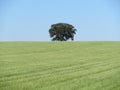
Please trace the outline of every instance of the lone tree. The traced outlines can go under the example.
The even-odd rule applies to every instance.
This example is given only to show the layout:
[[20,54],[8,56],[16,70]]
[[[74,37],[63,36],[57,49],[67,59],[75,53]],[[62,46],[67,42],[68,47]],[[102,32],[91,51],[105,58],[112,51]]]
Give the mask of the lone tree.
[[53,42],[54,41],[67,41],[69,39],[74,40],[74,34],[76,34],[76,28],[75,30],[74,26],[71,25],[66,23],[57,23],[50,26],[52,27],[49,29],[50,38],[51,36]]

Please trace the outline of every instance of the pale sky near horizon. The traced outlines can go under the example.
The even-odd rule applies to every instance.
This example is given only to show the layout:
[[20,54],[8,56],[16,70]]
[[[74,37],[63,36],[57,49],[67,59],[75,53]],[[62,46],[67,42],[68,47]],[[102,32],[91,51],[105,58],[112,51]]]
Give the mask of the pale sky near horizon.
[[75,41],[120,41],[120,0],[0,0],[0,41],[50,41],[50,39],[48,31],[50,28],[51,24],[53,24],[61,22],[72,24],[77,29],[77,33],[75,36]]

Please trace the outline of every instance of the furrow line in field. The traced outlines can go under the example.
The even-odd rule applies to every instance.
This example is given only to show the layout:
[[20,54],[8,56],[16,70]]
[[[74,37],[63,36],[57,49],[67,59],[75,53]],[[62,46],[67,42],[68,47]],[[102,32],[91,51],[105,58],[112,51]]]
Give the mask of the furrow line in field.
[[[41,70],[38,70],[40,67],[37,67],[35,70],[35,71],[30,71],[24,72],[20,73],[22,72],[18,73],[11,73],[13,74],[5,75],[3,73],[4,77],[3,75],[4,78],[7,77],[13,76],[26,74],[31,73],[36,73],[36,69],[37,69],[38,72],[46,71],[56,69],[54,70],[59,69],[60,69],[62,70],[63,68],[63,71],[66,67],[66,69],[69,68],[67,69],[71,68],[69,69],[76,67],[82,67],[86,65],[88,66],[90,63],[90,65],[93,64],[91,65],[98,64],[103,64],[101,63],[105,64],[104,63],[108,64],[106,63],[111,64],[111,63],[106,61],[102,62],[101,61],[99,62],[95,62],[94,60],[94,64],[91,60],[89,61],[84,62],[84,61],[74,64],[62,65],[62,68],[61,68],[61,64],[59,67],[59,65],[55,66],[57,65],[49,67],[48,67]],[[14,72],[18,69],[20,68],[24,68],[24,66],[17,66],[19,67],[10,68],[9,71],[11,71],[11,68],[13,72]],[[114,63],[117,63],[115,60]],[[0,76],[1,79],[3,77],[1,76]],[[30,66],[33,67],[35,66]],[[113,63],[113,62],[112,61],[112,63]],[[119,63],[119,62],[118,61],[118,63]],[[3,74],[1,74],[1,75],[2,75]]]
[[[91,72],[84,74],[80,76],[79,75],[77,76],[70,77],[66,77],[66,79],[63,78],[62,80],[53,81],[52,83],[52,79],[46,81],[51,81],[51,84],[49,86],[58,84],[63,83],[69,81],[71,81],[75,79],[79,79],[84,78],[90,75],[98,74],[99,76],[99,73],[103,73],[104,74],[107,70],[108,72],[108,68],[105,72],[105,70],[102,72],[97,73],[99,72],[92,72],[91,74]],[[109,70],[117,70],[115,69],[119,66],[115,67],[112,69]],[[90,83],[89,83],[89,84],[93,85]],[[106,77],[109,78],[111,77]],[[99,81],[99,80],[98,79],[98,81]],[[85,86],[86,86],[86,85],[85,84]],[[43,87],[44,89],[44,86]]]
[[[40,80],[41,77],[38,76],[38,77],[32,77],[32,78],[29,77],[29,79],[28,78],[26,79],[26,78],[24,80],[22,80],[23,82],[27,82],[32,80]],[[93,73],[88,72],[80,76],[77,76],[77,77],[84,77],[84,76],[87,76],[92,74],[96,74],[96,73],[102,73],[102,71],[101,72],[96,72],[96,71],[95,72],[92,72]],[[50,80],[49,79],[53,79],[53,76],[49,76],[46,79]],[[61,77],[61,75],[57,75],[57,76],[55,76],[54,78],[58,78],[58,77]],[[71,74],[77,73],[79,70],[78,71],[75,71],[75,72],[73,71],[73,72],[71,72]],[[63,73],[62,76],[64,76],[67,77],[69,74],[66,74],[64,75]],[[76,78],[76,77],[69,78],[69,80],[72,79]],[[112,67],[114,69],[114,68],[117,68],[118,66],[115,67]],[[111,69],[106,69],[106,70],[111,70]],[[62,82],[67,80],[64,80]],[[105,70],[103,72],[105,72]],[[60,82],[61,82],[61,79]],[[74,72],[74,73],[73,72]],[[57,81],[58,82],[58,81]],[[55,83],[56,83],[56,82]]]
[[[37,71],[32,71],[19,74],[20,73],[16,74],[12,74],[8,76],[4,76],[0,78],[4,78],[4,82],[6,80],[7,81],[13,79],[11,80],[18,79],[18,76],[20,79],[23,75],[23,77],[27,77],[30,76],[28,77],[33,76],[44,75],[42,76],[52,74],[53,72],[56,73],[61,72],[62,71],[63,73],[63,69],[66,73],[70,71],[67,70],[72,70],[73,72],[73,67],[75,69],[79,68],[78,69],[82,68],[86,68],[84,67],[91,65],[89,66],[94,65],[97,63],[92,64],[94,63],[85,64],[87,63],[81,65],[77,64],[71,66],[70,64],[70,66],[66,66],[61,68],[62,67],[56,68],[58,67],[52,67],[51,69],[51,67],[42,71],[38,72],[39,71],[35,72]],[[15,79],[14,77],[15,75]],[[53,70],[54,71],[52,71],[52,70]],[[17,76],[17,77],[16,78],[16,76]],[[6,78],[6,79],[5,80],[5,78]]]
[[[61,71],[57,71],[58,72],[63,73],[65,73],[66,72],[66,73],[70,73],[70,72],[74,71],[72,68],[71,70],[73,71],[68,71],[64,70],[66,71],[64,72],[63,71],[62,69],[62,72]],[[36,76],[40,75],[38,72],[37,74],[33,75],[35,74],[31,74],[31,76]],[[47,71],[49,73],[45,73],[46,74],[48,75],[50,73]],[[51,72],[54,73],[55,73],[57,72],[55,71]],[[47,75],[44,75],[44,73],[41,75],[45,76]],[[30,77],[29,73],[27,77]],[[78,70],[79,72],[79,68],[78,66]],[[74,68],[76,71],[77,67],[76,69]],[[69,69],[68,68],[68,70],[69,70]],[[99,70],[99,72],[100,72],[100,71]],[[26,76],[25,75],[25,77],[26,77]],[[13,78],[12,79],[13,81]]]
[[[67,73],[67,72],[71,72],[71,70],[73,71],[73,69],[88,69],[90,67],[95,65],[96,66],[96,65],[103,65],[103,66],[107,65],[107,63],[100,63],[100,62],[91,63],[91,62],[86,64],[86,63],[83,63],[81,66],[80,64],[70,65],[70,66],[65,66],[65,67],[63,67],[62,68],[60,67],[59,69],[58,67],[52,67],[52,68],[48,68],[48,69],[43,70],[43,74],[42,71],[36,72],[36,71],[25,72],[25,73],[22,73],[20,74],[20,73],[17,73],[17,74],[12,74],[5,77],[4,75],[3,77],[0,78],[7,78],[8,77],[8,78],[11,78],[13,80],[14,78],[11,77],[14,77],[15,76],[15,77],[18,76],[19,77],[20,76],[21,77],[23,74],[24,76],[26,75],[26,78],[27,76],[33,76],[33,75],[36,76],[36,75],[44,75],[44,74],[49,74],[49,72],[53,73],[52,72],[55,72],[56,73],[58,72],[58,73],[62,71],[63,72],[63,70]],[[51,70],[53,70],[54,69],[54,71],[51,72]],[[32,74],[30,75],[31,72]],[[50,71],[48,72],[48,70]],[[88,66],[90,66],[88,67]],[[67,71],[67,70],[69,70]],[[33,73],[35,73],[33,74]],[[15,75],[13,76],[13,75]],[[15,79],[16,79],[16,78]]]

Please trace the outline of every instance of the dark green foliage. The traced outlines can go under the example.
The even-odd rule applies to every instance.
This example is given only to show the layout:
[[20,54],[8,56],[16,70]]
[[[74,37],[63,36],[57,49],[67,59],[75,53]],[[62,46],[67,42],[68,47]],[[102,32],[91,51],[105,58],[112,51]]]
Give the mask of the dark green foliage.
[[71,25],[66,23],[59,23],[51,25],[51,28],[49,30],[50,37],[52,38],[52,41],[67,41],[69,39],[74,40],[74,34],[76,34],[76,28],[75,30],[74,26]]

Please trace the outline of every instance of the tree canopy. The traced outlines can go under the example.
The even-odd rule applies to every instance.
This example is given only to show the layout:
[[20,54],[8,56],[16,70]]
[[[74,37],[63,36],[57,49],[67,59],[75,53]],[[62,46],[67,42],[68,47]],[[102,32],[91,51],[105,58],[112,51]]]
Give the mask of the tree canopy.
[[76,29],[74,28],[75,27],[70,24],[64,23],[55,23],[57,24],[52,24],[50,29],[49,30],[50,37],[52,38],[52,41],[65,41],[70,40],[68,39],[74,40],[74,34],[76,34]]

